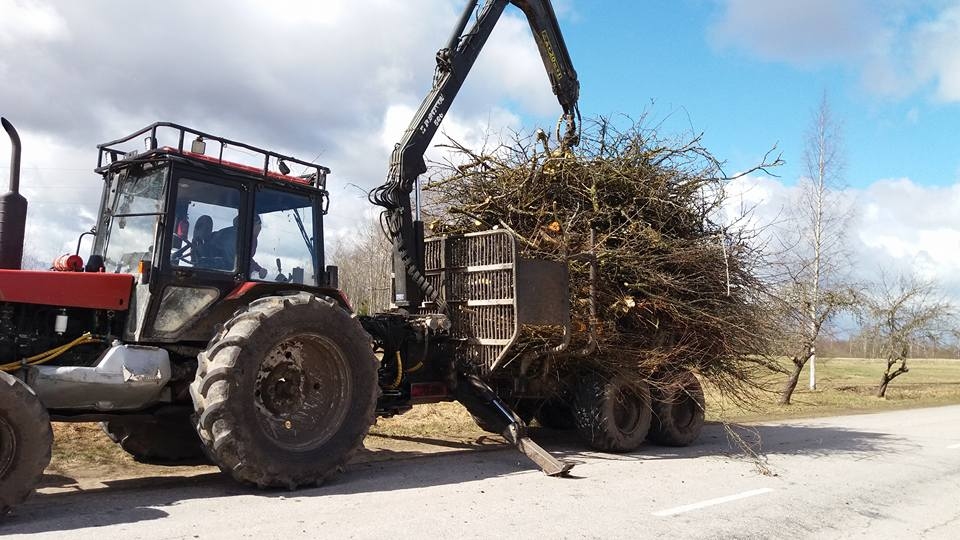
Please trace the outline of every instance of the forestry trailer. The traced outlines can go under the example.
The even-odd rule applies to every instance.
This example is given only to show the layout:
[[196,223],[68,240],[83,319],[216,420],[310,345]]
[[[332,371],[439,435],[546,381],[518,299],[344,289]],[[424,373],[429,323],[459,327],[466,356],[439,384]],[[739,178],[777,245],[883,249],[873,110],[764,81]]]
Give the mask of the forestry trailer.
[[[389,312],[357,317],[338,287],[338,270],[324,261],[323,220],[329,205],[326,167],[173,123],[161,122],[100,146],[97,169],[104,184],[90,253],[85,261],[76,253],[59,258],[49,272],[21,270],[27,203],[18,192],[21,146],[16,130],[5,118],[2,123],[12,142],[10,192],[0,197],[0,516],[25,499],[36,486],[51,456],[51,422],[100,422],[105,432],[139,461],[165,463],[212,462],[241,482],[263,487],[293,488],[317,484],[344,464],[361,445],[376,417],[401,414],[417,403],[461,401],[482,428],[502,435],[550,475],[564,475],[570,468],[527,438],[526,423],[535,418],[547,427],[576,428],[595,449],[632,451],[648,436],[669,444],[689,444],[703,423],[702,395],[694,378],[677,400],[602,374],[553,371],[557,358],[595,353],[571,348],[567,272],[563,263],[521,258],[512,235],[502,231],[426,239],[410,200],[430,141],[504,9],[512,3],[526,14],[563,114],[557,136],[565,148],[577,143],[579,85],[549,0],[469,1],[446,46],[438,52],[434,85],[392,155],[388,182],[370,193],[372,202],[385,207],[384,220],[394,246],[394,308]],[[237,149],[258,159],[256,167],[224,160],[224,149]],[[291,175],[291,167],[304,168],[305,174]]]

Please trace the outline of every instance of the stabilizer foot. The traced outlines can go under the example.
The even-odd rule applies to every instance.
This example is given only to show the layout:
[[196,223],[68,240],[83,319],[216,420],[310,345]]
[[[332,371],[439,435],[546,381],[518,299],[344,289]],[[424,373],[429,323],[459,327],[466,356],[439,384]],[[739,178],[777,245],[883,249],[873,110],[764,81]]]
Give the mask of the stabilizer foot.
[[501,434],[522,453],[532,461],[548,476],[566,476],[575,464],[556,458],[527,436],[525,423],[506,403],[502,401],[488,385],[474,375],[461,378],[455,393],[458,401],[465,406],[470,413],[499,428],[502,426]]

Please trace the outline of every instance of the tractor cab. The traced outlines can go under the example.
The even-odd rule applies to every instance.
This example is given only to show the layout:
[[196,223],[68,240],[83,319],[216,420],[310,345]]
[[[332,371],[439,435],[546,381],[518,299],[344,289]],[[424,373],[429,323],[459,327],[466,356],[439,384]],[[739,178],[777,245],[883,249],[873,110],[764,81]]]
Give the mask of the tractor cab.
[[[336,289],[336,268],[324,266],[322,217],[326,212],[329,197],[325,187],[328,168],[170,123],[157,123],[123,138],[100,145],[97,171],[105,179],[94,245],[85,270],[136,275],[124,340],[139,342],[207,341],[213,326],[234,309],[233,305],[253,291]],[[258,166],[225,159],[224,153],[254,160]],[[304,168],[302,176],[291,175],[290,167]],[[215,310],[226,312],[217,317]]]

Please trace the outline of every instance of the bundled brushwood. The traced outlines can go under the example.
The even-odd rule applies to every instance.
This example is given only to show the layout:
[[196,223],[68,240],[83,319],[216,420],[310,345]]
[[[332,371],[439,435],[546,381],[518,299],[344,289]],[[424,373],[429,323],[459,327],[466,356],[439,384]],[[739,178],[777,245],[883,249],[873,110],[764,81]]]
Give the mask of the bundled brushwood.
[[[584,357],[565,360],[641,379],[660,379],[683,370],[693,370],[736,397],[751,384],[757,363],[767,356],[772,331],[763,302],[764,285],[757,275],[762,258],[751,240],[754,235],[739,223],[720,223],[726,180],[720,164],[701,146],[699,139],[673,144],[638,126],[619,131],[602,119],[584,133],[581,144],[572,151],[550,150],[544,137],[521,139],[485,154],[452,143],[458,158],[437,169],[425,187],[425,206],[433,233],[446,234],[505,228],[516,237],[524,256],[564,261],[569,265],[571,310],[575,335],[571,350],[594,351]],[[758,169],[774,164],[763,162]]]

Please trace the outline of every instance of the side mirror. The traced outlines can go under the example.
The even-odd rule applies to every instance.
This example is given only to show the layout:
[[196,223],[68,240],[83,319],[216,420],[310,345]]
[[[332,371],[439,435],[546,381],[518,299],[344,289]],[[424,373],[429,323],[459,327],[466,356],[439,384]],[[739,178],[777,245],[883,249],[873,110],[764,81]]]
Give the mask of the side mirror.
[[328,265],[326,268],[326,282],[329,287],[339,289],[339,279],[338,266],[332,265]]

